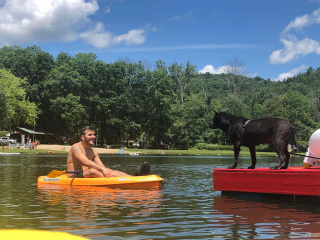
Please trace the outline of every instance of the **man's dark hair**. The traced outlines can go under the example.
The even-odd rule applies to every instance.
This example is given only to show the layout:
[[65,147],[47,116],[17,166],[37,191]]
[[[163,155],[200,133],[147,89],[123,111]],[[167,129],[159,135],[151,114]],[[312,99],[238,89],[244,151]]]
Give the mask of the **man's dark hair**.
[[85,135],[87,129],[88,130],[94,131],[94,128],[90,126],[86,126],[84,127],[79,131],[81,131],[81,135]]

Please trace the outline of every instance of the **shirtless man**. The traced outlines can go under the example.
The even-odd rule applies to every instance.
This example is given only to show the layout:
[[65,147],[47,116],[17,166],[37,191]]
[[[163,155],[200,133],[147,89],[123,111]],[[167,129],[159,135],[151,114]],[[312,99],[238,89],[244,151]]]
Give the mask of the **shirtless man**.
[[[72,175],[72,173],[68,173],[68,177],[88,178],[101,177],[113,177],[130,176],[127,174],[119,171],[106,168],[100,159],[97,153],[91,146],[93,145],[96,138],[95,133],[92,127],[87,126],[81,129],[81,140],[79,143],[73,144],[69,152],[67,160],[67,171],[81,171],[81,173]],[[147,175],[150,170],[150,166],[148,163],[144,163],[141,168],[140,173],[137,175]],[[139,174],[142,172],[144,174]]]

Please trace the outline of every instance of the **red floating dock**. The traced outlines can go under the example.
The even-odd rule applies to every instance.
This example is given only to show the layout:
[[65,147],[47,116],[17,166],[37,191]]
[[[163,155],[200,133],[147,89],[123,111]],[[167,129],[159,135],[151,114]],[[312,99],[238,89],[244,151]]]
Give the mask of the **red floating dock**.
[[268,168],[246,169],[214,169],[213,174],[214,190],[222,191],[245,192],[261,193],[280,194],[301,195],[320,196],[320,167],[313,167],[309,169],[306,169],[302,167],[289,167],[288,169],[272,170]]

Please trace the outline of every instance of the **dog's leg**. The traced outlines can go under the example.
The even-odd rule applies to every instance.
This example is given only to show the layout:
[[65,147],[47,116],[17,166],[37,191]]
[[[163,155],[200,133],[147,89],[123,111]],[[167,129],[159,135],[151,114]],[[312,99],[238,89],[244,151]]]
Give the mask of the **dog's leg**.
[[234,147],[234,161],[233,165],[228,167],[228,169],[235,169],[237,167],[238,163],[239,154],[240,150],[240,145],[235,144]]
[[[278,165],[275,166],[270,168],[271,169],[277,169],[281,167],[281,169],[287,169],[289,163],[290,155],[287,149],[287,147],[288,143],[284,141],[281,141],[275,142],[276,144],[273,143],[273,145],[276,149],[278,155],[279,161]],[[285,164],[282,168],[281,166],[285,161]]]
[[248,169],[255,169],[256,161],[257,163],[256,157],[256,153],[254,145],[253,147],[249,147],[251,158],[252,162],[251,166],[248,167]]
[[270,167],[270,169],[279,169],[280,166],[284,163],[285,159],[285,155],[283,151],[279,149],[277,149],[277,153],[278,155],[279,161],[278,165],[274,166],[275,167]]
[[287,147],[284,151],[285,159],[285,165],[280,168],[283,169],[287,169],[288,167],[289,162],[290,158],[290,155],[287,149]]

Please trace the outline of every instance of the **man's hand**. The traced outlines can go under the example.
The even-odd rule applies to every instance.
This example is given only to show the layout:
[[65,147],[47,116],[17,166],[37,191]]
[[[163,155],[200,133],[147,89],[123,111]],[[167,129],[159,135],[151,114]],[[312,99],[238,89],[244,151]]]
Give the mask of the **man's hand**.
[[104,169],[101,171],[104,176],[105,177],[110,178],[108,177],[112,177],[111,171],[107,170],[108,169]]

